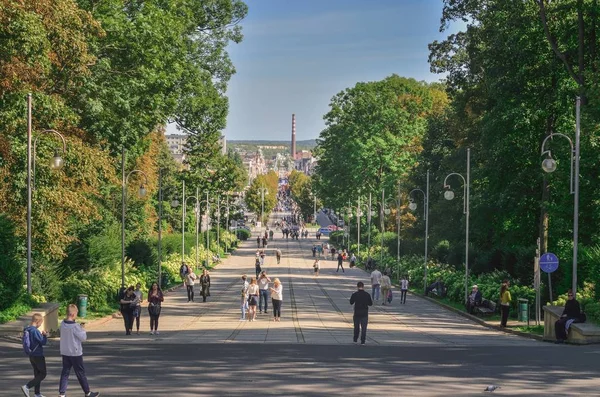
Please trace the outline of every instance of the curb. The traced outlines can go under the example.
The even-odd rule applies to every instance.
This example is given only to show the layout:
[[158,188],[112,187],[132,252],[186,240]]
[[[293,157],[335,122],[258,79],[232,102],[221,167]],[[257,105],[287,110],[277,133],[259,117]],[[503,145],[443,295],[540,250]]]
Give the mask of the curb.
[[524,332],[501,327],[498,325],[493,325],[478,317],[465,312],[451,306],[445,304],[435,299],[409,291],[412,296],[427,300],[428,301],[444,308],[455,313],[460,315],[485,327],[491,329],[528,338],[541,341],[544,341],[543,336],[539,335],[536,335]]

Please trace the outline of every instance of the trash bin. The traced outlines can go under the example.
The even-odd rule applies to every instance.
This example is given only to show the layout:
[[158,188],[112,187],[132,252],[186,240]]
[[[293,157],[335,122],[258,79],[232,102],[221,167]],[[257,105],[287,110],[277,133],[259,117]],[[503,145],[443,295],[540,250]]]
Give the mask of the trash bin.
[[88,297],[87,295],[81,294],[82,295],[78,295],[77,305],[78,309],[78,316],[82,318],[85,318],[87,314]]
[[518,321],[523,322],[528,322],[529,317],[528,312],[528,299],[523,298],[519,298],[518,301],[518,307],[519,305],[518,312]]

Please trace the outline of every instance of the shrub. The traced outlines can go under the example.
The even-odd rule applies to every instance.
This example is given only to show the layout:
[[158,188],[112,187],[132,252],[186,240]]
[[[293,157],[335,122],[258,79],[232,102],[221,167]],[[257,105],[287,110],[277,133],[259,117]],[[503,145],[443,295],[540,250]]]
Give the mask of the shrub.
[[24,265],[23,261],[18,259],[17,250],[17,242],[14,225],[5,215],[0,215],[0,306],[0,310],[6,309],[13,302],[19,299],[23,291],[24,277]]
[[240,240],[244,241],[248,240],[251,236],[251,232],[249,230],[240,228],[236,232],[237,236]]

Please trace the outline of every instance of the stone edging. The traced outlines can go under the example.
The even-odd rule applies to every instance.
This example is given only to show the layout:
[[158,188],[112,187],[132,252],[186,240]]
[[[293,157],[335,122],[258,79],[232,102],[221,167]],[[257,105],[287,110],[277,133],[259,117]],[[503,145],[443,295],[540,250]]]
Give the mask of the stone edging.
[[448,310],[460,315],[485,327],[496,330],[524,337],[541,341],[544,341],[542,335],[537,335],[515,330],[508,328],[503,328],[498,325],[494,325],[487,322],[483,319],[460,310],[451,306],[445,304],[435,299],[408,291],[411,295],[419,298],[427,300],[440,306]]

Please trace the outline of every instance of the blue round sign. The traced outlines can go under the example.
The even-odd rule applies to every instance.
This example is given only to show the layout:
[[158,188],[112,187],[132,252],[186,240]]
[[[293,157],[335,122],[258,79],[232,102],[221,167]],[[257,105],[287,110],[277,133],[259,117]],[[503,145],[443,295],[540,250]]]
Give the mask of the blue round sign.
[[540,258],[540,266],[541,270],[547,273],[551,273],[557,270],[559,265],[559,261],[556,255],[552,253],[544,253]]

